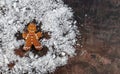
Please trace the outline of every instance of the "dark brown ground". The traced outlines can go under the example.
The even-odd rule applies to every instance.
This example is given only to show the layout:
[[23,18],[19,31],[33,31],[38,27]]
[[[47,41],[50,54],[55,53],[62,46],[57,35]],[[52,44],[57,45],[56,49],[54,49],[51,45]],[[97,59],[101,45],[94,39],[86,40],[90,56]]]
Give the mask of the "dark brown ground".
[[69,59],[68,64],[62,67],[57,68],[55,72],[51,74],[120,74],[120,0],[63,0],[68,6],[73,8],[75,21],[76,19],[77,21],[77,25],[82,35],[82,39],[80,40],[79,38],[78,42],[83,46],[76,46],[76,51],[77,55],[74,57]]

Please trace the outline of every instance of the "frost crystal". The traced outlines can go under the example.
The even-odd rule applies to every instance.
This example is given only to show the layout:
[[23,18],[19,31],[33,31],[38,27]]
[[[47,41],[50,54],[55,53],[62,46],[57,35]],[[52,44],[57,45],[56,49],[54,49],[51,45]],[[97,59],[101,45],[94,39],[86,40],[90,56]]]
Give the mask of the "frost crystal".
[[[25,73],[32,74],[41,74],[49,72],[53,72],[56,68],[57,66],[61,66],[66,64],[68,59],[68,55],[72,57],[75,53],[75,48],[73,47],[76,43],[76,36],[77,28],[74,24],[74,21],[72,20],[73,14],[71,8],[67,7],[61,0],[0,0],[0,46],[0,71],[1,72],[4,74],[21,74]],[[32,52],[29,52],[29,57],[25,57],[21,58],[20,57],[15,55],[14,53],[14,49],[17,48],[18,48],[25,43],[24,40],[17,41],[15,37],[14,36],[17,31],[23,32],[23,30],[26,24],[33,20],[34,19],[35,19],[39,22],[38,23],[42,22],[43,25],[41,27],[43,32],[48,32],[51,36],[51,38],[49,39],[43,39],[41,40],[42,44],[43,45],[47,46],[49,49],[46,55],[45,55],[41,57],[34,56]],[[10,70],[9,71],[8,64],[9,63],[15,61],[17,60],[14,67]],[[54,50],[53,48],[52,46],[54,46]]]

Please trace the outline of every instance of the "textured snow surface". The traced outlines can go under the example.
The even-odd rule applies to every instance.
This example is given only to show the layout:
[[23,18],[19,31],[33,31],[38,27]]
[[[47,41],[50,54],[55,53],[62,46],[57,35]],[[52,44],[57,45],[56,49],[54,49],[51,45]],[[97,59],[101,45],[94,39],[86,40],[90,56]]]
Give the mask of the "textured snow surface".
[[[56,69],[56,67],[64,65],[67,63],[68,57],[68,56],[72,57],[71,56],[75,55],[75,48],[73,47],[76,43],[76,38],[77,28],[74,24],[76,23],[72,20],[73,14],[71,8],[69,8],[60,0],[0,0],[0,43],[2,40],[2,43],[0,49],[0,72],[2,72],[4,74],[21,74],[25,73],[32,74],[41,74],[45,73],[52,72]],[[49,39],[43,39],[41,40],[42,44],[43,45],[47,46],[49,49],[46,55],[42,56],[43,57],[33,56],[35,55],[31,52],[28,53],[29,56],[27,57],[22,57],[22,58],[14,54],[14,49],[18,48],[26,42],[23,40],[18,40],[18,42],[14,36],[17,31],[19,31],[22,33],[24,28],[26,24],[33,20],[34,19],[35,19],[39,22],[42,22],[43,25],[41,27],[43,32],[48,32],[51,36],[51,38]],[[13,66],[12,70],[9,70],[8,65],[11,62],[15,61],[17,60],[14,67]],[[54,49],[51,47],[54,46]],[[62,55],[62,57],[60,56],[58,55]]]

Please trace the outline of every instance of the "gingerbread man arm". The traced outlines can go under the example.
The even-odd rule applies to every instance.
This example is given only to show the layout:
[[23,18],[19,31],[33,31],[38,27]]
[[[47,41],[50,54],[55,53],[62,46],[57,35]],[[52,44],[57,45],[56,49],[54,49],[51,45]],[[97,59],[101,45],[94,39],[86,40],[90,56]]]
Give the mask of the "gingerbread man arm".
[[42,32],[39,32],[35,34],[37,35],[38,39],[42,37]]
[[25,40],[27,36],[27,33],[22,33],[22,36]]

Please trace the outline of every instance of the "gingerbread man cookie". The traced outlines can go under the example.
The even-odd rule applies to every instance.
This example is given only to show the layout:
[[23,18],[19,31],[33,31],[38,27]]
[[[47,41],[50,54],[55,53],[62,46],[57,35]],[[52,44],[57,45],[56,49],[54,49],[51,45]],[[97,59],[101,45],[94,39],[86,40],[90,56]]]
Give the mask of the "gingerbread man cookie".
[[25,40],[26,44],[24,45],[23,50],[27,51],[30,50],[30,49],[33,44],[36,49],[37,50],[41,50],[42,49],[42,45],[41,44],[38,40],[41,36],[42,38],[42,32],[37,32],[36,34],[36,24],[34,23],[30,23],[28,26],[27,31],[28,29],[28,33],[26,32],[23,33],[22,36]]

